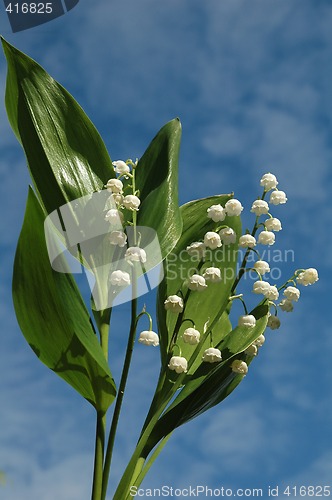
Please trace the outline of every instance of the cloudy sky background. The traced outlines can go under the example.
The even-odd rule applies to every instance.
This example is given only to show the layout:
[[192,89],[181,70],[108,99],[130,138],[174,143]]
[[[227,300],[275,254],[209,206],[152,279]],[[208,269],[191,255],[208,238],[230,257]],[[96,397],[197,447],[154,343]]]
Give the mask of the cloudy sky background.
[[[184,125],[180,163],[180,202],[232,190],[245,206],[244,227],[254,223],[249,211],[252,200],[260,194],[259,179],[267,170],[276,174],[289,199],[287,205],[276,207],[273,213],[283,221],[283,231],[277,235],[278,249],[293,249],[296,262],[281,263],[285,278],[297,267],[318,267],[320,274],[319,284],[302,289],[302,296],[293,314],[282,314],[282,330],[271,333],[246,379],[226,402],[176,432],[146,478],[143,487],[205,485],[212,487],[242,488],[295,485],[330,485],[332,474],[331,420],[332,414],[330,295],[331,257],[331,193],[332,131],[332,4],[327,0],[170,0],[164,3],[153,0],[99,1],[98,5],[81,0],[75,10],[45,25],[13,35],[2,5],[0,9],[0,30],[6,39],[38,61],[75,96],[97,127],[114,159],[140,157],[160,126],[178,115]],[[30,350],[16,325],[10,293],[13,256],[22,221],[29,180],[22,152],[8,124],[3,104],[0,108],[0,250],[0,400],[0,467],[7,475],[7,485],[0,488],[0,498],[7,500],[76,500],[89,499],[93,456],[94,412],[69,386],[42,365]],[[113,487],[131,453],[158,373],[158,350],[137,346],[114,460]],[[116,309],[111,367],[118,381],[127,331],[128,304]],[[4,96],[6,64],[0,57],[0,88]]]

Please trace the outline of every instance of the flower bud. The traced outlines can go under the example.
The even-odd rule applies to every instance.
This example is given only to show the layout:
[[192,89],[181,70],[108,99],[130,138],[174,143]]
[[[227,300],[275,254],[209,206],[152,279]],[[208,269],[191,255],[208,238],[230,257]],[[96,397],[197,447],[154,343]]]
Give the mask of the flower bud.
[[121,160],[116,160],[118,161],[113,161],[112,163],[114,167],[114,171],[119,174],[122,175],[124,175],[130,172],[130,168],[125,162]]
[[316,269],[314,268],[309,268],[304,271],[300,273],[296,279],[299,284],[306,286],[314,284],[315,282],[319,280],[318,273]]
[[267,293],[271,286],[270,283],[260,280],[256,282],[255,282],[253,286],[253,293],[266,295],[265,294]]
[[116,209],[111,209],[107,211],[104,218],[107,222],[109,222],[113,225],[122,226],[123,220],[124,220],[123,215],[123,214]]
[[268,318],[267,327],[271,328],[273,330],[278,329],[280,326],[280,321],[278,317],[274,315],[270,315]]
[[198,260],[199,260],[204,257],[206,252],[206,248],[203,242],[192,242],[186,249],[187,251],[190,256],[195,258]]
[[209,248],[213,250],[217,248],[222,246],[221,240],[219,234],[211,231],[212,232],[207,232],[204,237],[204,245]]
[[211,363],[218,362],[222,360],[221,352],[219,349],[215,348],[209,348],[204,351],[202,358],[203,361]]
[[208,218],[212,219],[215,222],[219,222],[224,220],[226,216],[226,212],[224,208],[219,204],[217,205],[213,205],[207,209]]
[[168,367],[169,369],[174,371],[178,374],[187,372],[187,361],[184,357],[178,356],[173,356],[170,360]]
[[200,332],[194,328],[190,328],[192,327],[188,328],[183,332],[183,338],[184,342],[189,344],[191,345],[195,345],[199,343],[200,337]]
[[292,312],[294,308],[293,303],[291,300],[287,299],[283,299],[279,304],[279,307],[285,312]]
[[208,267],[210,268],[206,268],[203,274],[204,279],[209,282],[215,282],[213,283],[219,282],[222,280],[221,275],[221,270],[218,268],[212,267]]
[[264,223],[265,228],[269,231],[273,231],[277,232],[281,230],[282,228],[280,220],[277,218],[268,218]]
[[150,330],[151,331],[142,331],[139,336],[138,341],[139,342],[145,345],[159,346],[159,338],[157,334],[157,333],[154,332]]
[[260,181],[260,185],[263,186],[265,191],[268,191],[275,188],[279,184],[275,175],[270,173],[267,173],[263,175]]
[[176,295],[170,295],[164,302],[165,309],[175,313],[181,313],[183,310],[184,306],[183,299],[180,297]]
[[300,294],[300,289],[299,291],[296,287],[290,286],[288,286],[284,291],[283,293],[287,299],[297,302],[299,300]]
[[109,236],[109,241],[111,245],[116,245],[120,247],[124,247],[126,245],[127,239],[127,235],[122,231],[112,231]]
[[234,244],[236,241],[236,234],[234,230],[232,228],[228,227],[220,230],[219,233],[218,233],[224,245]]
[[232,200],[227,201],[225,205],[225,210],[228,216],[239,216],[243,210],[243,207],[239,200],[235,199],[230,199]]
[[122,270],[118,270],[113,272],[112,271],[110,278],[110,283],[113,285],[121,287],[130,285],[130,275],[126,272],[120,271]]
[[146,253],[142,248],[138,247],[129,247],[126,251],[125,256],[126,261],[146,263]]
[[265,297],[270,300],[273,301],[277,300],[279,296],[279,293],[277,287],[273,285],[274,286],[270,286],[268,290],[264,293]]
[[275,234],[272,232],[263,230],[259,235],[258,239],[258,243],[266,245],[273,245],[275,242]]
[[274,205],[285,204],[287,201],[286,193],[283,191],[276,190],[271,193],[269,202]]
[[204,277],[197,274],[193,274],[195,275],[192,275],[188,282],[188,288],[193,291],[202,291],[206,289],[207,287]]
[[265,261],[261,260],[257,261],[256,261],[253,267],[261,275],[263,275],[270,272],[270,270],[269,263]]
[[239,374],[246,375],[248,371],[248,366],[244,361],[240,360],[234,360],[231,365],[231,368],[233,372]]
[[256,241],[255,237],[249,234],[245,234],[245,235],[240,236],[239,241],[238,243],[240,247],[247,248],[245,247],[252,248],[256,246]]
[[121,194],[123,190],[123,183],[120,181],[122,180],[114,179],[109,179],[106,185],[107,191],[117,194]]
[[123,200],[123,204],[125,208],[133,211],[137,211],[140,209],[138,208],[141,202],[139,198],[137,196],[133,195],[126,195]]
[[256,318],[252,315],[244,315],[239,317],[238,324],[239,327],[253,328],[256,324]]
[[255,200],[252,205],[251,212],[258,216],[265,214],[267,214],[269,211],[269,207],[267,202],[263,200],[257,199],[259,200]]

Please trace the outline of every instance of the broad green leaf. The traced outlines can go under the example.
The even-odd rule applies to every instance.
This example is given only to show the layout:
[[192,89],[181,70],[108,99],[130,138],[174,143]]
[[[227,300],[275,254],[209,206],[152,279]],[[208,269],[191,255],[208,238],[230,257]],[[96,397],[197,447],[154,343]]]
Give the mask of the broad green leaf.
[[47,212],[50,213],[67,202],[102,189],[107,180],[115,175],[110,158],[103,142],[94,126],[73,97],[40,66],[33,60],[2,39],[3,46],[8,64],[8,70],[6,90],[6,105],[9,121],[19,141],[23,146],[31,175],[38,194]]
[[13,281],[13,299],[18,322],[27,341],[41,361],[71,385],[99,411],[105,412],[115,397],[116,389],[108,366],[96,336],[87,310],[71,274],[58,273],[51,268],[47,251],[44,232],[44,220],[46,215],[33,192],[30,188],[23,226],[19,240],[15,259]]
[[[195,347],[183,343],[182,334],[186,328],[193,326],[189,320],[195,322],[195,328],[199,330],[203,337],[204,325],[210,327],[220,320],[224,326],[217,331],[213,328],[213,341],[216,345],[220,340],[231,328],[226,316],[220,319],[227,306],[231,288],[236,274],[237,254],[237,244],[225,245],[213,251],[208,249],[204,260],[200,261],[189,255],[186,249],[193,241],[202,241],[206,232],[215,230],[217,226],[224,225],[233,228],[239,238],[241,234],[241,224],[240,217],[228,217],[221,223],[215,223],[207,217],[207,209],[214,204],[224,205],[233,195],[220,195],[190,202],[180,207],[183,220],[183,228],[182,235],[176,246],[165,262],[165,278],[159,287],[157,307],[159,332],[161,343],[161,354],[163,367],[168,362],[170,345],[175,332],[178,332],[176,342],[183,354],[188,360]],[[211,266],[220,268],[222,273],[222,281],[218,283],[209,283],[207,290],[201,292],[188,290],[184,282],[194,273],[202,274],[206,268]],[[181,316],[165,310],[164,303],[167,296],[183,293],[186,298],[186,305],[185,310]],[[209,339],[201,345],[201,353],[205,349]],[[197,363],[194,363],[192,370],[196,369]]]
[[142,202],[138,215],[138,225],[153,228],[157,233],[163,258],[173,249],[181,235],[182,221],[178,201],[178,161],[181,136],[181,125],[179,119],[174,119],[161,128],[139,161],[136,170],[136,185]]

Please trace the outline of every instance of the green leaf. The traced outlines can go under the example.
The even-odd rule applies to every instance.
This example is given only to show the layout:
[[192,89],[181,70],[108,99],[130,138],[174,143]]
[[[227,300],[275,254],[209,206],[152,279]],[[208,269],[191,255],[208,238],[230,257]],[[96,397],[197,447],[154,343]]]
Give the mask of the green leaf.
[[178,201],[178,161],[181,136],[181,125],[179,119],[174,119],[166,124],[156,135],[139,161],[136,170],[136,185],[142,202],[138,215],[138,225],[149,227],[157,231],[162,256],[165,257],[174,247],[181,235],[182,221]]
[[73,97],[40,66],[33,60],[2,39],[3,46],[8,64],[8,70],[6,90],[6,105],[9,121],[19,141],[23,146],[32,178],[38,194],[48,214],[68,202],[101,189],[108,179],[115,176],[110,157],[101,138],[94,126]]
[[[232,196],[232,194],[215,196],[189,202],[181,207],[181,213],[183,220],[183,228],[182,235],[172,254],[165,260],[165,277],[159,287],[157,306],[158,324],[161,348],[162,365],[166,367],[169,357],[169,350],[172,339],[177,331],[176,342],[181,349],[183,356],[188,358],[193,351],[193,347],[182,341],[182,333],[187,328],[193,326],[188,320],[193,321],[197,329],[203,334],[205,323],[209,327],[219,321],[228,304],[229,295],[236,275],[237,255],[237,244],[226,245],[213,251],[207,250],[206,256],[203,262],[189,256],[186,249],[192,242],[203,240],[205,233],[216,229],[218,225],[225,225],[231,227],[236,233],[238,238],[241,234],[241,224],[240,217],[228,217],[221,223],[215,223],[207,217],[207,209],[214,204],[224,205]],[[223,280],[219,283],[210,283],[208,287],[204,292],[188,291],[184,283],[194,273],[202,274],[206,268],[211,266],[221,268]],[[179,290],[187,297],[185,310],[181,316],[165,310],[164,301],[170,295],[179,294]],[[224,316],[223,320],[226,332],[231,329]],[[215,344],[220,340],[213,329],[213,337]],[[201,345],[201,351],[207,348],[206,343]],[[191,369],[196,369],[197,363]]]
[[58,273],[51,268],[44,235],[44,224],[45,214],[34,192],[30,188],[24,221],[18,244],[14,265],[13,286],[13,296],[16,315],[21,329],[27,341],[41,361],[71,385],[99,411],[105,412],[115,398],[116,390],[109,368],[96,336],[87,310],[71,274]]

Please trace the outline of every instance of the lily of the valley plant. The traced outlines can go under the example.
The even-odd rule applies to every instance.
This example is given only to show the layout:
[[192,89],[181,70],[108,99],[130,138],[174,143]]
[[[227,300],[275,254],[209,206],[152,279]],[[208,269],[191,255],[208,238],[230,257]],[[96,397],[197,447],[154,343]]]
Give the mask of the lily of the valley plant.
[[[217,195],[178,205],[177,177],[181,127],[178,119],[169,122],[160,130],[140,159],[112,161],[96,129],[70,94],[35,62],[3,40],[8,66],[6,105],[10,124],[24,150],[33,185],[29,190],[25,216],[16,254],[13,281],[13,298],[18,321],[25,338],[41,361],[78,391],[96,409],[96,434],[92,500],[106,499],[114,443],[134,345],[142,345],[160,352],[160,373],[153,398],[131,458],[114,495],[115,500],[130,499],[130,487],[139,485],[174,430],[223,401],[244,378],[263,343],[266,328],[275,329],[280,327],[279,311],[292,311],[300,296],[300,287],[310,285],[319,280],[316,269],[298,269],[280,285],[269,281],[270,264],[260,258],[260,246],[274,244],[282,223],[273,214],[274,205],[284,205],[288,201],[274,174],[266,173],[260,180],[260,197],[253,201],[251,209],[254,221],[252,232],[241,229],[242,203],[231,194]],[[111,320],[112,303],[130,291],[131,317],[121,379],[116,385],[108,362],[109,342],[118,330]],[[61,207],[69,207],[68,211],[75,220],[77,200],[86,200],[81,207],[86,229],[80,231],[82,246],[72,243],[64,215],[58,228],[53,226],[54,255],[58,258],[52,262],[45,222],[49,216],[64,214]],[[159,285],[156,312],[138,308],[139,281],[145,273],[163,264],[164,276]],[[94,275],[93,292],[88,304],[82,296],[69,267],[65,267],[64,247],[75,262]],[[249,302],[241,289],[248,270],[255,276]],[[243,314],[234,321],[231,311],[235,301],[242,301]],[[144,229],[150,230],[158,244],[158,253],[145,233]],[[247,304],[257,298],[254,309],[248,311]],[[103,231],[90,237],[96,227],[103,227]],[[103,197],[103,203],[93,203],[97,195]],[[84,238],[94,243],[83,248]]]

